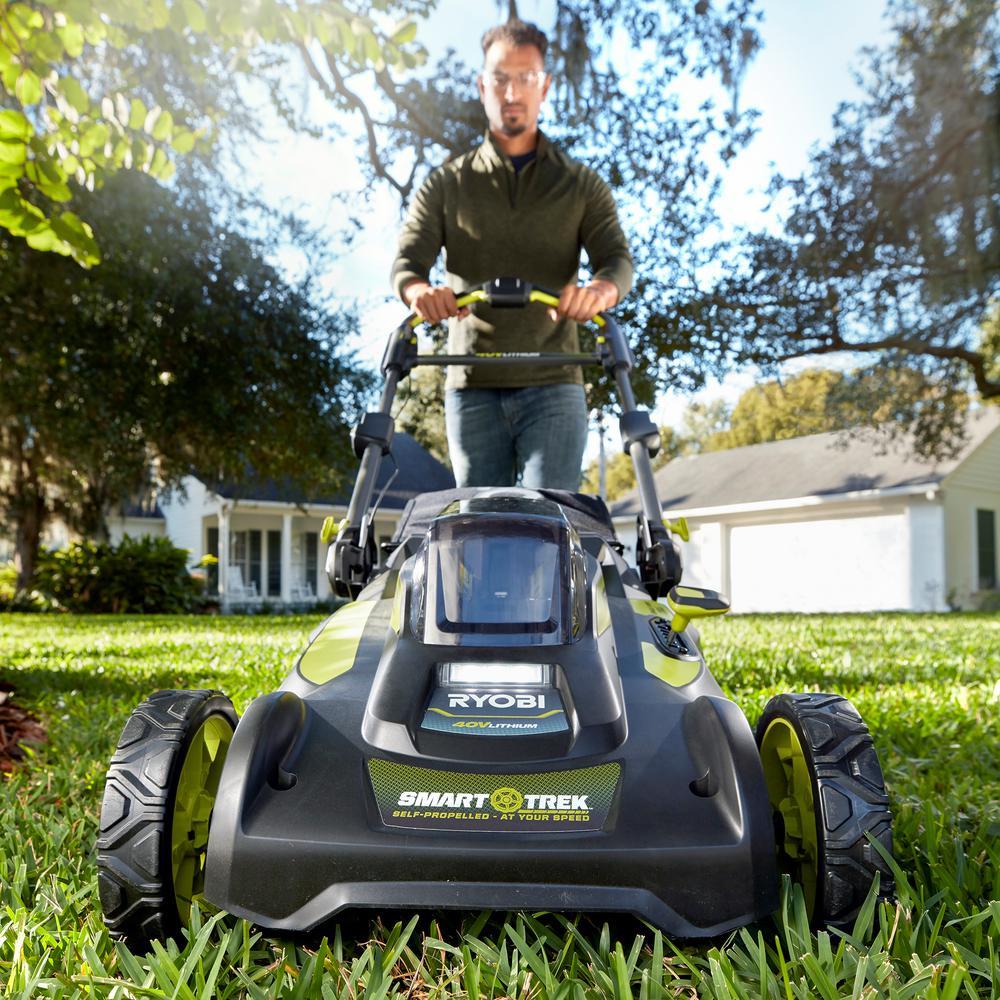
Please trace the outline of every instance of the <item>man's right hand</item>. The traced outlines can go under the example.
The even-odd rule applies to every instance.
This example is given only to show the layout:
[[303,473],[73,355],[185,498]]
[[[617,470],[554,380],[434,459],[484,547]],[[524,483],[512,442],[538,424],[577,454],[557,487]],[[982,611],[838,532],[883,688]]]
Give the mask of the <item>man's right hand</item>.
[[464,318],[469,315],[469,307],[459,308],[454,292],[448,286],[432,286],[428,283],[419,281],[408,284],[404,290],[404,297],[409,307],[425,321],[432,323],[439,323],[450,317]]

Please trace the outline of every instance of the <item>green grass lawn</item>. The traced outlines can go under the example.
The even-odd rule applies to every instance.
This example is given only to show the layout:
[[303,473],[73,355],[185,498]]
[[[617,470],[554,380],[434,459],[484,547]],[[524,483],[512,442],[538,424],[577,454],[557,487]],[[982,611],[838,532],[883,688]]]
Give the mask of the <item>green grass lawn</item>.
[[284,677],[316,618],[129,618],[0,616],[0,676],[16,684],[18,701],[45,720],[51,741],[0,789],[0,997],[349,998],[467,996],[548,998],[697,996],[710,997],[1000,997],[1000,615],[995,615],[769,616],[736,618],[706,625],[703,635],[711,669],[753,722],[769,696],[782,691],[827,690],[850,697],[872,730],[889,787],[895,826],[899,905],[863,911],[852,935],[809,932],[798,890],[787,892],[778,918],[701,947],[670,942],[634,923],[542,914],[460,914],[395,923],[353,919],[313,947],[269,939],[228,915],[197,918],[189,939],[141,956],[109,941],[99,916],[94,846],[105,768],[132,707],[155,689],[216,686],[231,696],[238,710]]

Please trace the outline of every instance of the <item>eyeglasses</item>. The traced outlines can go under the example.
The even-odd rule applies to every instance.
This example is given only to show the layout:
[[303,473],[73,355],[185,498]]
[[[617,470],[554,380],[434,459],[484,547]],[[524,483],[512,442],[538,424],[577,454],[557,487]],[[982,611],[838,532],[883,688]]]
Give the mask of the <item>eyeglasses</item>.
[[525,90],[540,89],[545,80],[547,75],[545,71],[534,70],[522,72],[512,76],[502,72],[494,72],[483,78],[497,91],[502,92],[512,85],[519,89]]

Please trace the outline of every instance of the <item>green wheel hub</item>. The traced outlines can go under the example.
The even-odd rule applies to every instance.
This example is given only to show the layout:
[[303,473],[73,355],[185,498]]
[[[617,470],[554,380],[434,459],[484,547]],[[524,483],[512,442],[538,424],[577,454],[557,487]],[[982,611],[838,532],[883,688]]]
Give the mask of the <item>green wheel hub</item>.
[[786,718],[777,717],[770,722],[761,740],[760,753],[770,802],[773,810],[781,816],[783,827],[783,842],[778,845],[786,867],[794,880],[802,886],[809,915],[814,914],[820,861],[818,828],[813,783],[810,766],[795,728]]
[[202,894],[210,820],[226,754],[234,733],[229,720],[218,714],[207,718],[195,733],[188,747],[177,783],[171,826],[171,857],[174,891],[179,917],[185,925],[189,920],[192,901]]

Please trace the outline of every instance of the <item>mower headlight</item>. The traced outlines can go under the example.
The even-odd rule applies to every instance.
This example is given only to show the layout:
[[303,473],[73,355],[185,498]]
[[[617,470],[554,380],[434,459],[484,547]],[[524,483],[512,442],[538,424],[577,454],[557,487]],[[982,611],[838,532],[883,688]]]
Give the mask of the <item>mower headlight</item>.
[[455,662],[438,664],[439,686],[449,686],[464,685],[494,688],[503,687],[552,686],[552,666],[548,664],[536,664],[504,662]]

